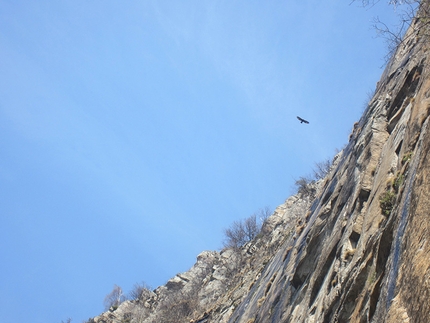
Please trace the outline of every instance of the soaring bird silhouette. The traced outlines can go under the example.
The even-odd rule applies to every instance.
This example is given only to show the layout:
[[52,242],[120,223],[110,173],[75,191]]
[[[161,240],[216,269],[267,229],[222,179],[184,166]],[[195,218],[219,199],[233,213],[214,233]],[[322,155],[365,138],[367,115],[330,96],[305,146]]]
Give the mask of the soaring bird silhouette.
[[302,117],[297,116],[297,118],[300,122],[301,123],[309,124],[309,121],[306,120],[301,118]]

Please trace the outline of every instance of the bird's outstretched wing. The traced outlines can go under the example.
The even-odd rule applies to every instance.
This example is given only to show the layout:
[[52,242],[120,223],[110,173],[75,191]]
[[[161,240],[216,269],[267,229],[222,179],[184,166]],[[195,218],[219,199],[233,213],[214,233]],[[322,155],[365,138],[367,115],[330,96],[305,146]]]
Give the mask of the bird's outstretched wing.
[[298,116],[297,117],[297,118],[300,122],[301,123],[309,124],[310,123],[306,120]]

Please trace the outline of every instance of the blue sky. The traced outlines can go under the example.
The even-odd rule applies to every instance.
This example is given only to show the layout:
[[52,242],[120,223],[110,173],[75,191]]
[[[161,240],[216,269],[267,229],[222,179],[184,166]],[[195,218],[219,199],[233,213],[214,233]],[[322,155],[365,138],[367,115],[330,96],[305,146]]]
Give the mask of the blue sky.
[[[86,0],[40,1],[0,0],[0,212],[2,232],[0,239],[0,284],[1,322],[60,322],[69,318],[78,323],[103,311],[103,298],[117,283],[127,292],[135,283],[143,281],[155,288],[176,274],[190,269],[200,251],[221,249],[224,228],[266,206],[273,209],[293,193],[294,178],[311,173],[314,163],[332,157],[336,149],[346,144],[352,125],[361,116],[368,92],[374,88],[382,72],[385,45],[371,27],[372,17],[377,16],[391,24],[396,14],[383,3],[367,10],[343,1],[140,1]],[[296,114],[310,120],[309,126],[298,123]]]

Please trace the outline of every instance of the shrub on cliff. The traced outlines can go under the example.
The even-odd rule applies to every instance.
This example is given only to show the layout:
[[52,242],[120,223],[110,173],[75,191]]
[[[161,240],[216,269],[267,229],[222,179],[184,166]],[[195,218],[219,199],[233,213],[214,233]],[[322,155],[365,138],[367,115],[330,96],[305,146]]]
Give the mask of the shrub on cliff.
[[[415,32],[419,37],[419,41],[422,42],[428,43],[430,38],[430,1],[426,0],[390,0],[389,4],[393,6],[398,14],[398,22],[394,26],[390,26],[383,22],[378,17],[374,18],[373,26],[378,36],[383,38],[386,42],[388,51],[385,58],[387,63],[399,46],[408,42],[414,36]],[[380,0],[352,0],[354,1],[362,3],[364,7],[373,5]],[[414,24],[414,33],[405,36],[407,29]],[[418,22],[417,25],[413,23]]]
[[297,194],[299,194],[302,198],[311,197],[309,198],[314,198],[315,196],[316,190],[314,186],[315,180],[309,177],[300,177],[297,181],[296,179],[294,184],[297,189]]
[[391,212],[394,206],[396,200],[396,196],[394,192],[390,191],[386,191],[381,195],[379,200],[381,209],[384,215],[389,215]]
[[116,285],[114,285],[113,290],[108,294],[106,296],[104,300],[104,304],[105,308],[106,311],[110,309],[111,308],[116,309],[122,302],[126,300],[126,298],[121,287]]
[[270,215],[271,211],[269,207],[265,207],[247,218],[238,221],[234,221],[230,227],[224,230],[224,234],[225,238],[224,245],[225,248],[230,248],[237,249],[256,238],[261,231],[262,225]]
[[315,179],[318,180],[322,179],[326,177],[330,171],[332,165],[332,161],[329,159],[323,161],[315,163],[315,167],[313,168],[314,176]]
[[135,300],[145,299],[149,297],[151,294],[151,287],[149,287],[146,283],[142,282],[143,283],[138,283],[134,284],[133,288],[128,294],[130,299]]
[[201,311],[201,308],[199,308],[199,287],[195,286],[189,291],[180,291],[169,294],[166,298],[161,301],[157,315],[158,322],[169,323],[190,322],[194,316],[194,313]]
[[259,226],[257,223],[257,219],[255,214],[243,220],[234,221],[230,227],[224,230],[225,240],[224,247],[236,249],[239,248],[256,237],[260,230]]

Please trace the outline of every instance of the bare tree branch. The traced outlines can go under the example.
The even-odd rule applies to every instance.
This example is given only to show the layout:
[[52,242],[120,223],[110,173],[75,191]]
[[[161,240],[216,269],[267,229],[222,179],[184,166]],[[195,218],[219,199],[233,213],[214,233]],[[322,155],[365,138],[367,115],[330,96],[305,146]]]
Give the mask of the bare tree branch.
[[109,310],[111,307],[116,308],[123,302],[126,298],[123,293],[122,289],[120,286],[114,285],[113,289],[110,293],[105,296],[104,302],[105,310]]

